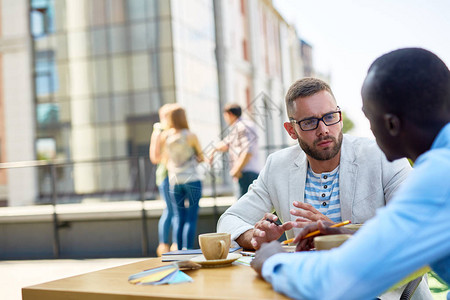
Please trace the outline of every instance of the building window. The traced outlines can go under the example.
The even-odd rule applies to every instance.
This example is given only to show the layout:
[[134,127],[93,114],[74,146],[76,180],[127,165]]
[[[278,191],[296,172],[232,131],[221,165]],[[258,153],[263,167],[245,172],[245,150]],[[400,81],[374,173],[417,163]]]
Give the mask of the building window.
[[31,28],[31,32],[34,38],[42,37],[54,32],[55,27],[54,26],[54,4],[52,0],[32,0],[31,3],[30,22]]
[[43,103],[37,105],[37,111],[36,109],[37,114],[36,116],[38,125],[40,126],[44,126],[58,123],[59,121],[59,105],[58,105],[54,103]]
[[56,142],[54,138],[40,138],[36,140],[36,145],[37,159],[40,160],[51,160],[56,158]]
[[35,85],[36,95],[41,96],[50,94],[55,92],[58,88],[58,82],[55,61],[55,56],[54,51],[50,50],[45,51],[41,51],[35,52]]

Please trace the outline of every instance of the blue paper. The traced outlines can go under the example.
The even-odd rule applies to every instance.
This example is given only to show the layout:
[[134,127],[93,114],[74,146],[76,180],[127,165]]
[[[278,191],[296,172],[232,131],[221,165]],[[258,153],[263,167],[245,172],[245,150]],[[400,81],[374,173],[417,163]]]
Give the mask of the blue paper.
[[[192,278],[172,265],[165,266],[154,268],[137,273],[129,276],[129,281],[135,281],[134,284],[141,285],[154,285],[171,284],[175,284],[187,282],[192,282],[193,280]],[[159,280],[155,281],[146,281],[146,276],[153,275],[157,276],[158,273],[167,271],[170,269],[174,269],[174,271],[168,274]],[[146,282],[141,282],[140,279]]]
[[174,278],[168,283],[171,284],[175,284],[187,282],[192,282],[193,280],[192,278],[183,272],[179,270],[176,273],[175,271]]

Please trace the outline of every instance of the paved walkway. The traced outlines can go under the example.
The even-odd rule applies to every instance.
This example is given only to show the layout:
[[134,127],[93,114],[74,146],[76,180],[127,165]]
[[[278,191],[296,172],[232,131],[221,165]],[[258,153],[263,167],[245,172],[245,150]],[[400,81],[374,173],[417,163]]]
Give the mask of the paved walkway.
[[106,268],[127,264],[143,260],[145,258],[119,258],[115,259],[73,259],[20,261],[0,261],[0,300],[22,300],[21,289],[24,287],[38,284],[54,280],[77,275]]

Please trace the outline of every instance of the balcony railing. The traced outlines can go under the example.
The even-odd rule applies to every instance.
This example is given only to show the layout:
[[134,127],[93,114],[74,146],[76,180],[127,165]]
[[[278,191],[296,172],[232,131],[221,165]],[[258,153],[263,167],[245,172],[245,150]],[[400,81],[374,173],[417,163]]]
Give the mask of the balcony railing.
[[[148,158],[143,156],[126,157],[79,161],[31,161],[0,164],[0,172],[7,172],[6,180],[16,181],[19,176],[24,188],[35,186],[32,199],[27,200],[25,205],[53,205],[52,223],[53,229],[53,256],[56,258],[60,257],[60,240],[59,231],[66,226],[65,222],[61,222],[57,212],[56,206],[72,203],[119,201],[126,201],[133,200],[142,202],[141,217],[142,228],[141,233],[142,255],[146,256],[149,252],[148,246],[149,244],[147,228],[147,212],[144,205],[146,200],[156,199],[158,195],[155,179],[155,165],[151,164]],[[207,196],[228,195],[232,194],[232,187],[223,180],[225,173],[218,170],[219,176],[215,175],[208,166],[202,165],[204,177],[204,185],[203,196]],[[8,196],[6,200],[10,206],[18,206],[15,199]],[[217,210],[214,204],[214,215],[218,218]],[[23,170],[29,170],[26,172],[19,172]],[[24,205],[22,200],[20,205]]]

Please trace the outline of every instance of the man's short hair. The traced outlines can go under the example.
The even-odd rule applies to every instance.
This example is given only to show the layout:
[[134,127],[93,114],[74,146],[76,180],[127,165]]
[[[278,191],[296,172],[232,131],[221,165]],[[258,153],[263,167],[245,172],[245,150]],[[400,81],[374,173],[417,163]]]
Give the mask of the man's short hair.
[[232,104],[227,104],[224,108],[224,112],[230,113],[239,118],[242,114],[242,109],[240,105],[234,103]]
[[302,79],[298,80],[293,84],[292,84],[287,93],[285,98],[286,106],[288,117],[291,117],[293,113],[293,104],[296,99],[311,96],[317,93],[322,91],[326,91],[330,93],[334,99],[334,95],[329,85],[325,81],[315,78],[307,77]]
[[399,114],[418,120],[432,122],[434,116],[439,112],[450,112],[450,80],[449,69],[441,59],[431,52],[420,48],[405,48],[390,52],[380,57],[373,62],[368,71],[372,77],[371,86],[369,97],[379,102],[389,113]]

